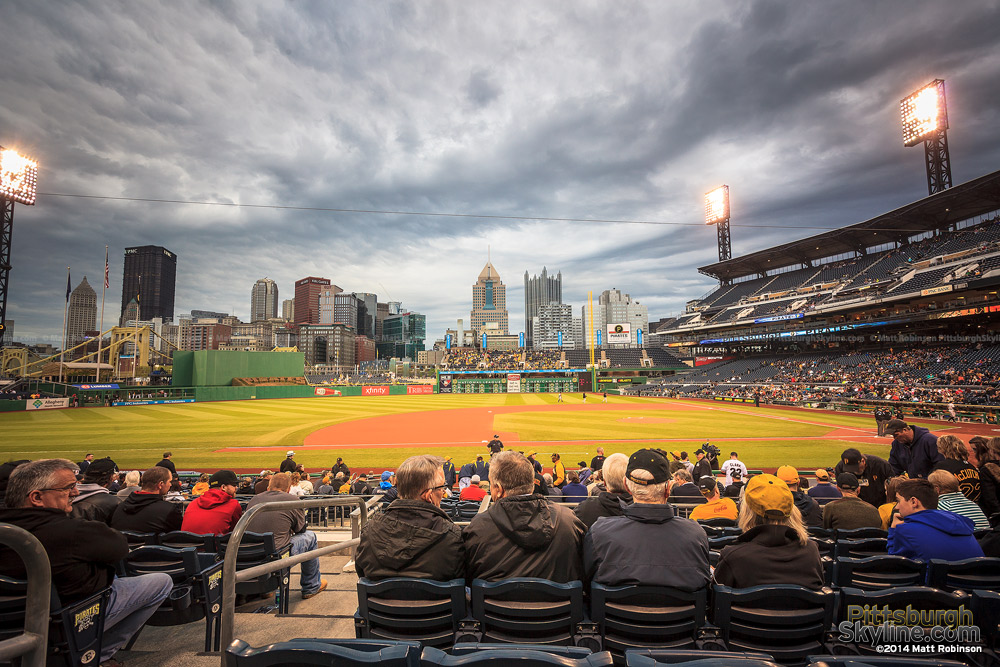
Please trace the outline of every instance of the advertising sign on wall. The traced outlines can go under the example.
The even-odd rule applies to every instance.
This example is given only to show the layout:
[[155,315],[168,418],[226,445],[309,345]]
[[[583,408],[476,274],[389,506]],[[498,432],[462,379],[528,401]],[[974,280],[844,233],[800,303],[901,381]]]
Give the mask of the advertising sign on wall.
[[507,377],[507,393],[521,393],[521,378],[520,374],[509,374]]
[[408,395],[418,395],[433,394],[433,385],[425,384],[421,384],[417,385],[407,385],[406,389]]
[[375,386],[362,386],[362,396],[388,396],[390,393],[390,385],[379,385]]
[[26,410],[39,410],[65,408],[69,406],[70,398],[41,398],[37,399],[28,399],[26,402]]
[[324,387],[314,387],[314,394],[317,396],[340,396],[342,395],[340,390]]
[[627,344],[631,342],[631,331],[629,322],[619,324],[607,324],[607,344]]
[[452,393],[452,382],[453,378],[452,375],[445,375],[443,374],[439,376],[439,393],[443,394],[447,393],[448,394]]

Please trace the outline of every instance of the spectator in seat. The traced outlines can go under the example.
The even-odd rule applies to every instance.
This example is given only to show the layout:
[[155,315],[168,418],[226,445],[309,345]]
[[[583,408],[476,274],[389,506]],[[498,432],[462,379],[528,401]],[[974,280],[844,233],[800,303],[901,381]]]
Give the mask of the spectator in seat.
[[254,494],[262,493],[268,490],[270,481],[273,474],[273,472],[269,470],[262,470],[259,476],[259,479],[254,486]]
[[445,483],[449,491],[449,492],[453,489],[457,479],[456,469],[452,461],[452,456],[444,457],[443,472],[445,479]]
[[817,545],[810,540],[788,486],[774,475],[762,474],[752,478],[746,485],[743,504],[740,509],[738,524],[743,531],[736,544],[724,547],[714,573],[714,579],[719,584],[739,588],[768,584],[794,584],[818,590],[824,586],[823,570]]
[[370,519],[362,529],[355,565],[358,576],[376,580],[394,577],[408,577],[447,581],[464,578],[465,550],[461,530],[439,506],[447,490],[440,458],[428,455],[417,455],[409,458],[401,464],[397,472],[397,480],[400,497]]
[[855,475],[859,483],[859,497],[874,507],[878,507],[886,502],[885,489],[885,482],[890,478],[899,474],[893,472],[893,467],[885,460],[873,455],[865,454],[854,448],[849,448],[842,453],[840,462],[835,467],[834,480],[838,479],[840,474],[845,472]]
[[78,486],[78,493],[72,500],[73,507],[71,515],[76,518],[98,521],[109,523],[111,517],[121,500],[115,495],[110,493],[109,488],[117,473],[117,467],[114,461],[109,458],[101,458],[91,463]]
[[731,484],[727,485],[723,494],[724,497],[735,499],[741,499],[743,490],[750,479],[749,474],[744,473],[743,476],[735,478]]
[[94,453],[87,453],[82,461],[77,464],[79,469],[79,474],[82,475],[84,474],[92,462],[94,458]]
[[183,508],[178,504],[166,501],[164,497],[169,490],[173,480],[169,468],[154,466],[141,475],[141,488],[127,497],[118,505],[112,516],[110,523],[111,527],[120,530],[126,530],[144,533],[162,533],[180,530],[183,522]]
[[[963,441],[956,436],[948,434],[939,437],[937,443],[938,450],[943,458],[936,466],[934,470],[943,470],[948,472],[958,479],[960,492],[969,500],[974,503],[979,503],[982,493],[982,485],[978,468],[967,461],[968,449]],[[942,502],[939,497],[939,507]]]
[[286,453],[286,459],[282,461],[279,467],[279,472],[294,472],[297,470],[298,466],[294,459],[295,452],[289,449]]
[[479,487],[481,481],[478,475],[473,475],[470,481],[470,485],[463,489],[460,494],[460,500],[467,501],[474,501],[478,502],[483,500],[487,494],[487,492]]
[[395,475],[390,471],[384,471],[381,476],[378,491],[383,496],[382,501],[383,504],[391,503],[399,497],[397,489],[395,485]]
[[588,485],[588,481],[593,474],[593,470],[587,466],[586,461],[580,461],[578,464],[578,469],[577,473],[580,484],[585,486]]
[[807,495],[814,499],[823,498],[840,498],[844,495],[837,487],[831,484],[829,471],[822,468],[816,470],[814,474],[818,484],[807,490]]
[[634,453],[628,461],[625,483],[635,502],[625,507],[622,516],[602,517],[591,528],[584,539],[583,558],[587,580],[610,586],[633,584],[663,586],[692,591],[705,587],[710,580],[708,540],[704,530],[695,523],[676,516],[672,507],[667,501],[667,482],[670,478],[668,460],[658,452],[644,448]]
[[792,494],[795,505],[799,510],[804,524],[808,526],[823,526],[823,514],[818,502],[800,490],[800,481],[797,469],[788,465],[777,468],[776,474],[778,478],[785,482]]
[[896,497],[899,484],[907,479],[905,476],[895,476],[886,481],[886,495],[891,501],[884,504],[878,508],[882,521],[882,529],[887,530],[891,525],[895,516],[898,515]]
[[361,475],[351,486],[351,493],[354,495],[370,495],[374,492],[368,482],[368,475]]
[[466,549],[466,578],[494,581],[518,577],[537,577],[561,583],[582,579],[581,547],[586,527],[569,508],[534,495],[533,468],[523,456],[514,451],[503,451],[493,458],[489,477],[493,503],[487,511],[476,515],[462,533]]
[[564,498],[564,502],[581,502],[587,499],[588,495],[587,487],[580,483],[579,474],[575,471],[569,471],[567,474],[567,483],[562,489],[562,493]]
[[583,501],[576,507],[575,512],[588,529],[594,525],[598,519],[604,516],[622,516],[624,511],[623,505],[631,504],[632,498],[625,485],[625,476],[629,458],[621,453],[615,453],[604,460],[601,472],[604,479],[606,490],[598,492],[597,496],[592,496]]
[[[317,549],[317,538],[314,532],[307,530],[304,510],[300,508],[287,508],[289,509],[259,512],[250,519],[247,530],[259,533],[272,533],[276,548],[280,550],[291,543],[291,555],[297,555]],[[290,474],[280,473],[271,477],[268,490],[254,496],[247,505],[248,510],[263,503],[294,501],[300,499],[288,492],[291,485]],[[321,579],[319,558],[301,562],[300,585],[303,599],[309,599],[327,588],[327,580]]]
[[858,493],[859,485],[858,478],[850,473],[841,473],[837,478],[837,485],[843,494],[843,498],[827,503],[823,508],[823,528],[830,529],[848,530],[867,527],[881,528],[882,522],[878,509],[859,498]]
[[934,470],[928,478],[938,494],[938,500],[937,509],[951,512],[970,519],[974,524],[976,530],[988,530],[992,527],[979,506],[967,498],[961,491],[960,483],[957,477],[945,470]]
[[696,521],[706,519],[723,518],[735,521],[738,515],[736,503],[730,498],[721,497],[719,491],[719,484],[714,475],[710,474],[700,478],[698,484],[699,489],[707,501],[705,504],[699,505],[692,510],[688,518]]
[[[338,477],[331,480],[330,473],[327,473],[322,479],[319,485],[314,489],[318,495],[331,495],[335,493],[334,485],[335,483],[338,488],[343,484],[343,476],[338,474]],[[334,484],[331,484],[332,480]]]
[[481,480],[487,480],[489,471],[490,464],[484,461],[483,456],[479,455],[474,464],[474,474],[479,475]]
[[897,555],[924,561],[935,559],[954,561],[984,556],[983,550],[975,539],[973,522],[966,517],[938,509],[938,495],[931,481],[920,479],[908,479],[899,484],[897,491],[898,514],[888,532],[887,552],[891,555]]
[[121,489],[115,494],[118,498],[123,500],[129,496],[133,492],[139,490],[140,486],[141,472],[137,470],[127,471],[125,475],[125,487]]
[[199,478],[197,482],[192,489],[190,494],[192,498],[200,496],[209,490],[209,481],[211,477],[208,473],[203,473]]
[[[170,593],[174,583],[167,573],[154,573],[133,577],[115,577],[115,565],[128,554],[128,544],[123,535],[102,522],[71,518],[72,501],[77,495],[76,464],[64,459],[42,459],[20,465],[11,475],[5,496],[6,509],[0,510],[0,522],[10,523],[31,532],[41,543],[48,556],[52,573],[52,585],[62,604],[76,603],[111,585],[112,592],[105,622],[102,651],[93,664],[107,662],[144,624]],[[26,575],[22,559],[9,549],[1,548],[0,553],[0,570],[4,575],[24,579]]]
[[[528,460],[532,465],[534,469],[537,474],[542,474],[543,470],[542,464],[534,458],[535,456],[535,452],[531,452],[526,455]],[[604,450],[598,449],[599,452]],[[598,468],[591,467],[595,470]]]
[[459,477],[459,492],[471,483],[471,478],[475,473],[476,475],[474,463],[467,463],[462,466],[459,472],[458,479]]
[[[555,497],[557,502],[562,502],[563,493],[561,489],[553,484],[552,474],[548,473],[544,473],[542,476],[542,484],[538,486],[544,489],[544,494],[550,497]],[[537,483],[537,474],[536,477],[536,485]]]
[[211,475],[209,482],[209,490],[188,505],[183,521],[182,530],[200,534],[213,534],[220,535],[230,532],[242,515],[242,509],[235,497],[238,479],[234,472],[229,470],[221,470]]
[[888,421],[886,432],[894,437],[892,444],[888,461],[895,475],[901,475],[906,473],[910,479],[925,478],[944,457],[939,452],[937,446],[937,436],[925,428],[909,425],[899,418]]
[[976,436],[969,439],[967,461],[976,466],[980,473],[981,493],[979,504],[988,518],[1000,512],[1000,438],[987,439],[981,436]]
[[168,469],[170,472],[172,477],[177,477],[177,473],[176,468],[174,464],[171,459],[172,457],[172,453],[168,451],[164,452],[162,458],[156,465]]
[[31,461],[26,459],[22,460],[8,461],[0,465],[0,509],[3,509],[4,505],[3,497],[6,492],[6,489],[11,475],[16,468]]
[[681,469],[673,473],[673,483],[670,489],[670,502],[675,503],[689,503],[694,502],[698,503],[703,502],[704,498],[701,493],[698,487],[694,484],[691,476],[686,469]]
[[669,452],[670,458],[668,463],[671,479],[675,473],[680,470],[687,470],[687,468],[684,464],[681,458],[681,452],[678,450]]

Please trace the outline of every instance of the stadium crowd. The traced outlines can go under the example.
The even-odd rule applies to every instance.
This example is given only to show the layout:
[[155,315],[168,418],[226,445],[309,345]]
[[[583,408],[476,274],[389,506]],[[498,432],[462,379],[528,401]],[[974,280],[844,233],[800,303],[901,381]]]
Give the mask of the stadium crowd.
[[[355,564],[358,575],[372,579],[404,577],[498,581],[515,577],[536,577],[556,582],[587,581],[611,586],[635,582],[693,591],[713,582],[740,588],[762,584],[795,584],[818,590],[826,581],[814,532],[868,528],[887,531],[887,553],[924,561],[1000,556],[1000,438],[941,436],[894,418],[883,425],[894,440],[887,460],[849,447],[832,467],[814,471],[815,486],[794,467],[782,464],[774,474],[753,474],[734,451],[720,464],[718,448],[706,444],[693,453],[647,449],[604,456],[604,451],[568,470],[557,453],[550,454],[551,471],[546,471],[532,452],[506,451],[497,437],[489,443],[490,457],[481,456],[457,469],[452,460],[429,455],[411,456],[394,471],[386,470],[376,481],[354,474],[341,458],[313,482],[289,450],[276,473],[268,470],[242,479],[229,469],[204,475],[192,488],[171,498],[180,483],[170,451],[150,469],[120,474],[114,461],[88,453],[78,465],[62,458],[7,462],[0,467],[1,520],[34,533],[49,554],[55,589],[63,603],[81,600],[109,586],[112,591],[101,661],[113,666],[115,653],[133,636],[169,595],[174,583],[165,573],[121,577],[117,565],[129,556],[129,543],[120,531],[164,534],[179,530],[206,535],[226,535],[247,509],[262,503],[290,501],[309,494],[382,495],[383,507],[363,526]],[[248,529],[273,535],[275,547],[297,555],[317,548],[302,509],[256,514]],[[303,600],[325,590],[317,559],[303,561],[300,582]],[[740,534],[713,555],[709,540],[709,525],[738,527]],[[488,496],[491,502],[460,527],[449,509],[464,500],[479,504]],[[0,549],[0,574],[23,579],[25,565],[7,548]]]

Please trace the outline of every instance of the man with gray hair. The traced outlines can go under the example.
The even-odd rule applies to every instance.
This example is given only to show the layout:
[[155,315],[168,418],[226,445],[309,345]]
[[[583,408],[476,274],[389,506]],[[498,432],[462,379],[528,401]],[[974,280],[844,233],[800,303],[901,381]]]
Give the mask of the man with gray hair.
[[[173,589],[173,582],[169,574],[155,573],[133,577],[115,577],[115,565],[129,553],[128,544],[124,536],[103,522],[71,518],[72,501],[78,494],[76,479],[77,465],[66,459],[44,459],[22,464],[11,475],[5,496],[6,509],[0,510],[0,522],[10,523],[31,532],[42,544],[48,555],[52,572],[52,583],[63,605],[86,599],[110,585],[112,590],[105,622],[102,651],[97,662],[105,662],[138,631]],[[0,571],[5,575],[21,579],[26,576],[23,562],[11,549],[0,549]]]
[[600,518],[604,516],[619,516],[623,514],[624,506],[632,502],[632,498],[625,486],[625,473],[628,463],[628,457],[621,453],[616,453],[604,459],[602,470],[606,490],[581,502],[575,510],[576,514],[589,529]]
[[584,539],[583,558],[586,576],[591,581],[611,586],[634,584],[671,587],[687,591],[697,590],[708,585],[710,577],[708,540],[704,530],[695,522],[676,516],[671,505],[667,503],[667,482],[670,478],[668,461],[659,451],[644,449],[633,454],[627,465],[625,483],[635,502],[626,507],[622,516],[599,518]]
[[399,497],[368,521],[361,531],[360,542],[355,559],[357,576],[376,580],[394,577],[407,577],[447,581],[463,578],[465,553],[461,531],[439,506],[448,488],[444,478],[443,459],[433,455],[419,455],[405,459],[396,472],[397,486]]
[[517,577],[537,577],[561,583],[580,579],[582,574],[580,551],[586,527],[570,509],[534,494],[534,468],[524,456],[514,451],[503,451],[491,459],[489,476],[492,504],[487,511],[476,515],[463,533],[466,550],[466,578],[494,581]]

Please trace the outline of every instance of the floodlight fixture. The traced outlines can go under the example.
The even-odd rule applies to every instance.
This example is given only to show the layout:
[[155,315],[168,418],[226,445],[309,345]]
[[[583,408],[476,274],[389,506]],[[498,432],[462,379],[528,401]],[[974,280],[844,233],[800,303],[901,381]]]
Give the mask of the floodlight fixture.
[[705,214],[706,224],[716,224],[717,232],[719,261],[726,261],[731,259],[730,214],[730,198],[728,185],[722,185],[710,191],[705,194]]
[[729,185],[722,185],[710,191],[705,194],[705,212],[706,224],[714,224],[729,220],[730,214]]
[[13,149],[5,149],[0,146],[0,198],[7,199],[27,205],[35,205],[37,186],[37,162]]
[[944,80],[938,78],[900,101],[904,145],[909,148],[933,137],[938,131],[948,130],[948,122]]

